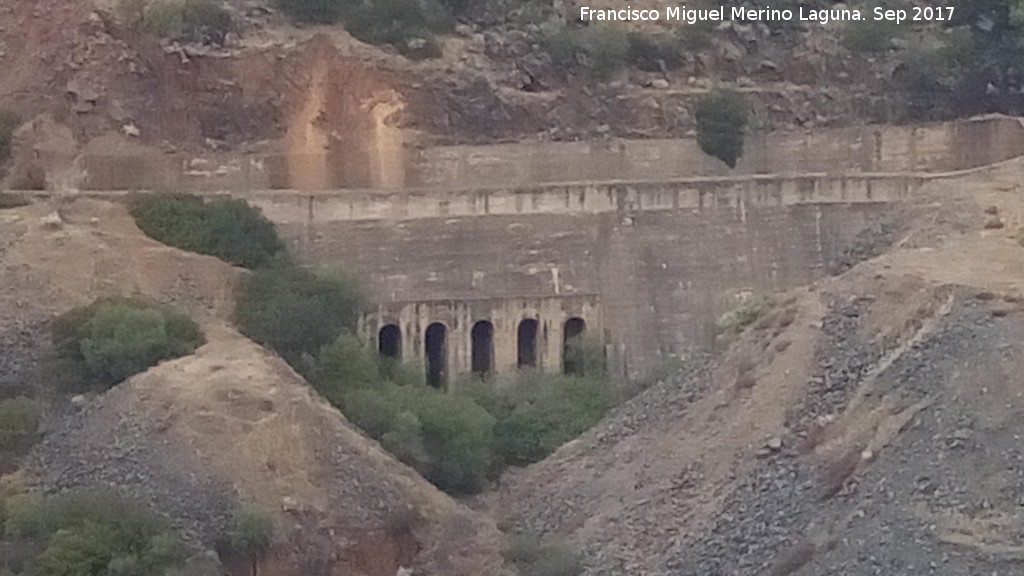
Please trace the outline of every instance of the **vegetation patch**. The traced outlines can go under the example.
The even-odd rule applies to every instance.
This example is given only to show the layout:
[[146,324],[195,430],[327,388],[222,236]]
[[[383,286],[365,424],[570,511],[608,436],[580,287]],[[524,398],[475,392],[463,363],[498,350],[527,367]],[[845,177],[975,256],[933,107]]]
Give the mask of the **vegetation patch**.
[[545,543],[539,537],[532,535],[519,535],[511,539],[510,543],[504,554],[507,561],[515,566],[521,576],[577,576],[583,573],[583,566],[579,552],[564,543]]
[[652,72],[658,72],[676,69],[683,64],[683,40],[679,35],[665,34],[648,34],[641,32],[630,32],[627,37],[628,41],[628,59],[630,63],[641,70]]
[[302,370],[313,386],[383,447],[444,490],[454,493],[473,493],[482,489],[488,477],[498,474],[507,466],[523,465],[540,460],[599,421],[623,396],[596,365],[587,368],[587,377],[550,375],[535,371],[524,371],[506,378],[482,380],[476,378],[459,382],[449,394],[425,385],[421,371],[380,361],[353,336],[346,333],[312,359],[308,356]]
[[166,39],[216,45],[220,46],[224,44],[226,36],[233,28],[233,22],[230,12],[211,0],[123,0],[119,7],[121,18],[127,25],[138,29],[142,29]]
[[20,397],[11,399],[0,401],[0,474],[11,471],[4,468],[6,463],[13,463],[15,459],[25,454],[37,440],[41,422],[41,409],[38,403],[25,397]]
[[249,206],[244,200],[218,199],[207,201],[197,196],[185,194],[134,195],[129,202],[130,211],[140,229],[148,236],[165,244],[185,250],[215,256],[236,265],[248,268],[260,268],[279,262],[284,246],[271,222],[256,208]]
[[235,321],[240,330],[251,339],[276,351],[294,366],[301,366],[305,357],[314,356],[324,347],[335,341],[343,332],[353,330],[357,320],[361,298],[355,282],[343,276],[331,277],[298,267],[282,267],[255,271],[242,280],[236,298]]
[[439,487],[451,493],[473,493],[482,490],[488,479],[510,465],[521,465],[541,459],[594,424],[622,398],[621,389],[611,383],[604,371],[603,346],[584,339],[575,339],[567,345],[566,364],[572,374],[560,377],[527,370],[511,378],[466,381],[455,386],[456,391],[447,393],[426,385],[423,369],[380,358],[354,335],[361,306],[360,290],[352,279],[341,275],[329,276],[293,265],[252,271],[241,280],[236,297],[235,322],[243,334],[277,352],[309,381],[316,390],[382,446]]
[[842,31],[842,45],[854,54],[865,54],[882,53],[891,49],[893,45],[893,39],[899,37],[902,27],[891,21],[877,21],[873,20],[850,21]]
[[65,387],[72,389],[106,389],[162,361],[189,355],[206,341],[198,326],[191,318],[166,306],[132,298],[110,298],[99,300],[88,306],[71,310],[58,318],[53,325],[52,336],[56,350],[55,373]]
[[577,437],[600,421],[621,399],[617,388],[606,378],[599,376],[587,377],[552,375],[534,371],[524,371],[504,379],[479,383],[472,395],[495,418],[494,433],[494,458],[497,466],[523,466],[543,459],[565,443]]
[[744,96],[737,91],[730,89],[716,89],[699,100],[696,107],[695,115],[698,144],[705,153],[721,160],[730,168],[734,168],[743,153],[746,128],[749,120],[749,110]]
[[251,574],[257,574],[259,563],[268,552],[273,544],[276,532],[275,522],[273,516],[265,510],[250,506],[238,509],[234,512],[230,520],[227,533],[227,540],[233,550],[245,556],[250,561]]
[[466,9],[469,3],[462,0],[446,0],[442,2],[430,0],[278,0],[278,7],[295,22],[310,24],[343,24],[354,37],[367,43],[391,45],[404,55],[419,58],[440,56],[440,49],[434,35],[450,32],[454,26],[453,12],[457,13]]
[[21,123],[20,118],[17,114],[9,110],[0,110],[0,177],[6,173],[6,165],[12,154],[14,141],[14,133]]
[[737,334],[757,321],[774,306],[774,302],[771,298],[761,295],[752,295],[743,299],[740,304],[719,318],[716,325],[721,333],[732,334]]
[[383,445],[387,450],[441,488],[452,493],[472,493],[482,489],[493,462],[493,434],[494,418],[470,398],[460,394],[448,394],[425,385],[422,378],[409,370],[391,370],[391,378],[385,378],[377,362],[355,337],[346,334],[320,352],[315,361],[308,363],[306,373],[314,387],[356,424]]
[[0,192],[0,209],[9,209],[21,207],[29,205],[30,201],[22,195]]
[[[612,25],[594,25],[576,28],[567,27],[562,25],[546,25],[542,30],[544,36],[543,45],[555,64],[570,70],[582,71],[602,79],[608,77],[625,66],[630,58],[631,44],[628,34],[620,27]],[[658,52],[663,47],[637,43],[637,56],[656,57]]]
[[181,542],[163,519],[145,507],[112,494],[96,492],[45,498],[27,494],[8,497],[0,503],[0,556],[4,560],[0,573],[29,576],[148,576],[168,573],[185,565],[186,553]]

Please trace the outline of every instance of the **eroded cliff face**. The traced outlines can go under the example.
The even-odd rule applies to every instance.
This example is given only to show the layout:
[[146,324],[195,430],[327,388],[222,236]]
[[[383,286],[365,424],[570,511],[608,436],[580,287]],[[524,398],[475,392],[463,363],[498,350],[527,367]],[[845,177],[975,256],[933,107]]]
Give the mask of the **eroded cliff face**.
[[[262,4],[232,0],[225,4],[239,23],[223,47],[170,44],[120,22],[117,1],[78,2],[46,0],[30,4],[0,0],[0,106],[14,109],[27,121],[45,113],[81,147],[101,136],[120,133],[140,155],[160,155],[169,151],[198,152],[278,150],[294,187],[317,188],[326,184],[391,187],[402,181],[401,159],[410,144],[486,143],[527,139],[564,140],[598,137],[683,137],[693,130],[693,101],[718,82],[735,82],[751,96],[757,130],[797,126],[812,128],[894,118],[888,60],[866,63],[842,52],[836,30],[779,31],[762,26],[722,26],[707,45],[687,52],[680,69],[655,73],[627,67],[604,82],[558,67],[544,49],[538,22],[556,14],[550,2],[515,6],[491,0],[476,8],[454,34],[442,39],[443,57],[418,63],[355,40],[339,27],[296,29]],[[17,179],[28,183],[55,180],[45,176],[53,161],[35,154],[36,139],[25,138]],[[89,150],[99,157],[105,153],[102,141]],[[110,169],[114,174],[129,169],[119,165]]]

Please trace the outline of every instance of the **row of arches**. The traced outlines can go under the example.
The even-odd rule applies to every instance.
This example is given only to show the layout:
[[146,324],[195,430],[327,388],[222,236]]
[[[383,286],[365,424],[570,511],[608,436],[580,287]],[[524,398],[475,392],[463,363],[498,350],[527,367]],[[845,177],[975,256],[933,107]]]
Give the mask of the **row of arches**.
[[[429,324],[424,334],[424,354],[427,384],[436,387],[443,387],[448,372],[447,359],[448,340],[447,326],[439,322]],[[470,332],[471,348],[471,371],[482,376],[493,373],[495,365],[494,340],[494,324],[487,320],[475,322]],[[536,367],[538,363],[538,337],[540,326],[538,319],[528,318],[520,321],[517,330],[517,367],[522,368]],[[572,317],[565,321],[563,332],[563,371],[567,374],[581,373],[582,366],[577,366],[567,353],[572,339],[582,336],[587,328],[584,318]],[[380,329],[378,335],[378,352],[383,357],[401,361],[402,353],[402,335],[400,327],[394,324],[387,324]]]

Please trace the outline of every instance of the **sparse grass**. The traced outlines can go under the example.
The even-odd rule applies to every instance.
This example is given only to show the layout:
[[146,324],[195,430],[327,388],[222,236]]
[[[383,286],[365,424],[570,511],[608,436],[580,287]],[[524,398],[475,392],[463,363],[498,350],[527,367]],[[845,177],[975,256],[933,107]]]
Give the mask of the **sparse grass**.
[[774,303],[771,298],[760,295],[751,295],[743,300],[738,306],[720,317],[717,323],[720,332],[728,334],[737,334],[756,322],[773,307]]
[[230,13],[213,0],[122,0],[118,10],[122,19],[127,25],[144,30],[166,39],[217,45],[223,45],[226,35],[233,29],[233,21]]
[[197,196],[185,194],[148,194],[132,196],[129,201],[129,209],[140,229],[148,236],[167,245],[202,254],[213,255],[236,265],[248,268],[259,268],[279,263],[284,247],[272,223],[263,216],[259,209],[249,206],[244,200],[218,199],[207,201]]
[[205,341],[197,324],[189,317],[165,306],[136,299],[122,298],[101,299],[88,306],[72,310],[59,317],[54,323],[52,336],[56,350],[56,373],[63,377],[62,386],[71,389],[94,388],[105,389],[162,361],[190,354]]
[[569,545],[559,542],[543,543],[539,537],[531,535],[520,535],[511,539],[510,543],[504,554],[507,561],[513,564],[521,576],[577,576],[583,572],[583,567],[580,554]]

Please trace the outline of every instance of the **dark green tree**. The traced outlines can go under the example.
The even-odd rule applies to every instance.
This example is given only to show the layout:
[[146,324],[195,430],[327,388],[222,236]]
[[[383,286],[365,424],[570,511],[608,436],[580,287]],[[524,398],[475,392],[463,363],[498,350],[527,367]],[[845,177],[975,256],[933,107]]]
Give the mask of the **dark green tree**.
[[702,150],[709,155],[721,160],[731,168],[735,168],[737,162],[743,153],[745,133],[749,118],[748,106],[742,94],[732,89],[716,89],[699,100],[696,107],[697,141]]

